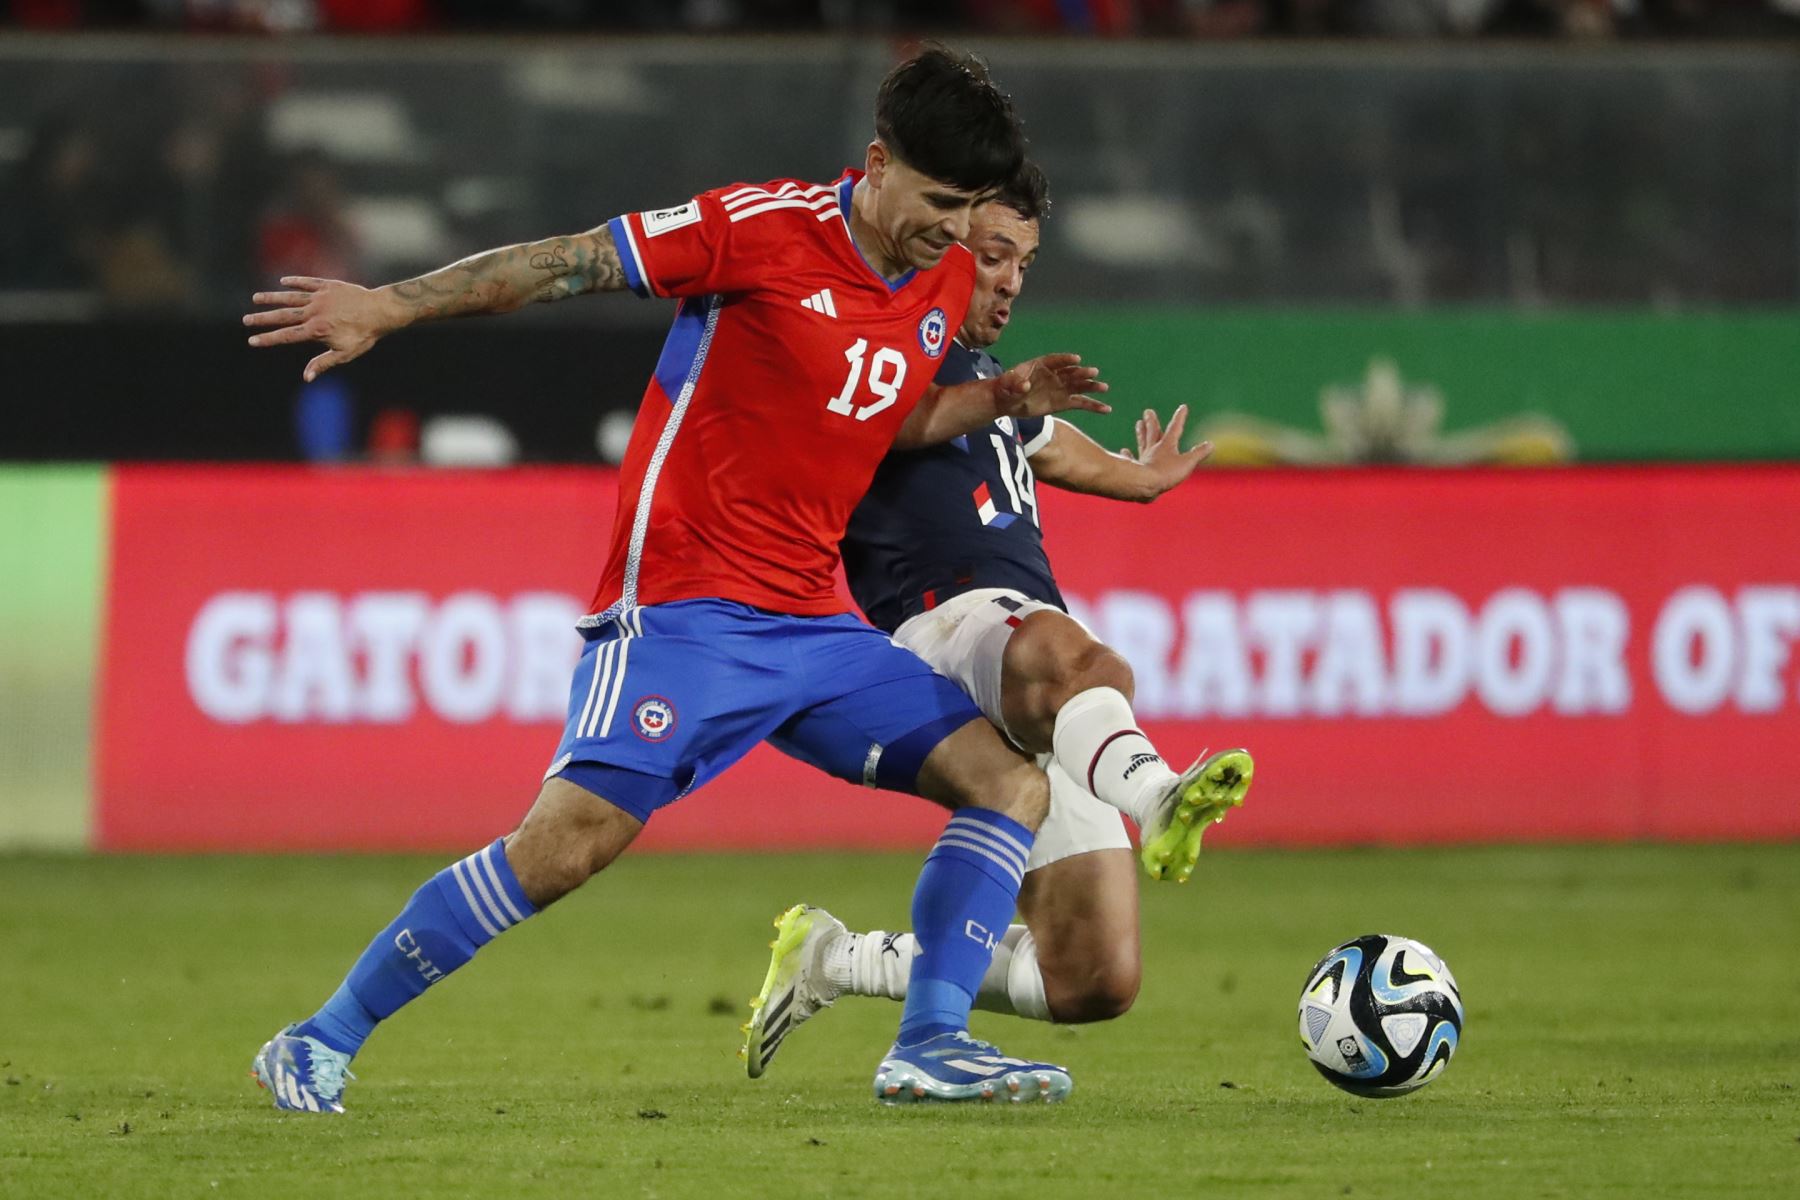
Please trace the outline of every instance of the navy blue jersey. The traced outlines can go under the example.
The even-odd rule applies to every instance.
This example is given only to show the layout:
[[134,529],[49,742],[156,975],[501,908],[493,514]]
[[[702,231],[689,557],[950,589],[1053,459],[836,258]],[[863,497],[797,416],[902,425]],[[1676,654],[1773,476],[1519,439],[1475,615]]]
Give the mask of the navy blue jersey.
[[[871,624],[891,632],[909,618],[968,590],[995,587],[1014,589],[1031,598],[1064,608],[1042,541],[1035,483],[1027,457],[1053,436],[1054,418],[1001,419],[986,429],[930,448],[890,453],[881,463],[867,494],[852,515],[840,550],[852,596]],[[952,343],[934,381],[946,386],[999,375],[1004,369],[990,354]]]

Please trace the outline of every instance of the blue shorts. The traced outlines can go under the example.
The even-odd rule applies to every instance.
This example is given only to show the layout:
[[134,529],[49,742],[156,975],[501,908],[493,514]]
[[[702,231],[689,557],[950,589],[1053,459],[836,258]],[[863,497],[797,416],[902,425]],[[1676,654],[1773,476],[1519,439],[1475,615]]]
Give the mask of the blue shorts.
[[564,777],[640,819],[714,778],[765,738],[782,751],[844,780],[915,793],[917,773],[929,752],[949,734],[982,714],[961,689],[881,632],[846,614],[822,617],[779,615],[731,601],[700,599],[636,608],[584,635],[588,640],[574,674],[565,729],[546,777]]

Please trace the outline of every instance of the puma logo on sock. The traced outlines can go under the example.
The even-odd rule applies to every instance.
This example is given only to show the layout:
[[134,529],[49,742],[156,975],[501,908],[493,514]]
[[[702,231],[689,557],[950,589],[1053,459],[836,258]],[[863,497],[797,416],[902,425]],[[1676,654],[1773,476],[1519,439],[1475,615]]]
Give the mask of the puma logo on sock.
[[1162,761],[1159,755],[1148,753],[1138,753],[1131,758],[1122,775],[1123,778],[1129,779],[1135,771],[1146,765]]

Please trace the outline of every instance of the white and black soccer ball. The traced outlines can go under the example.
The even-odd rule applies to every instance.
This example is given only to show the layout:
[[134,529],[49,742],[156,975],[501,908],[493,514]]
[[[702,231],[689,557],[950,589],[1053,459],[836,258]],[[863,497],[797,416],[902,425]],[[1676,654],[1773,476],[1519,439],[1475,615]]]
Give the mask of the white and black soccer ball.
[[1389,1097],[1409,1093],[1439,1076],[1457,1048],[1465,1017],[1458,985],[1442,958],[1418,941],[1393,935],[1367,934],[1334,948],[1309,973],[1299,1001],[1299,1032],[1310,1061],[1335,1086],[1364,1097]]

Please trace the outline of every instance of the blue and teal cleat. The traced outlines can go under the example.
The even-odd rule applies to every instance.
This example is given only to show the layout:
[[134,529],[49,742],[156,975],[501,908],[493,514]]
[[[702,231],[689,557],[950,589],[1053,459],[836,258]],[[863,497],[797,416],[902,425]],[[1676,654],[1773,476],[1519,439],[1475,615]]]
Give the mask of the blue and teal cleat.
[[874,1080],[875,1099],[889,1105],[930,1101],[1007,1100],[1015,1103],[1036,1102],[1054,1103],[1067,1098],[1074,1081],[1064,1067],[1005,1056],[997,1047],[963,1032],[945,1033],[908,1047],[896,1043],[881,1063]]
[[315,1038],[293,1033],[297,1026],[290,1024],[266,1043],[253,1059],[252,1072],[259,1085],[271,1094],[275,1108],[284,1110],[342,1114],[345,1110],[341,1100],[347,1080],[355,1077],[348,1069],[351,1056],[333,1049]]

